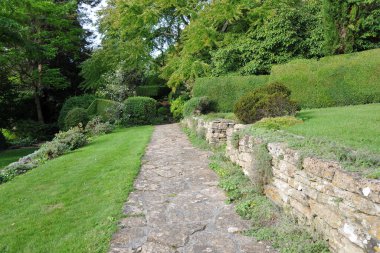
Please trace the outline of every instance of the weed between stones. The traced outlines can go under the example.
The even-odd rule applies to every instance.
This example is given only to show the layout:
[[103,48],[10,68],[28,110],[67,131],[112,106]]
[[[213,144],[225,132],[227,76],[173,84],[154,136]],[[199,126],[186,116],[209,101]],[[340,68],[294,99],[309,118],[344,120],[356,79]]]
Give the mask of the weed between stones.
[[[330,252],[326,242],[322,240],[319,235],[312,235],[306,231],[302,226],[298,225],[296,219],[284,213],[262,194],[262,187],[271,177],[271,165],[266,152],[263,152],[266,145],[259,145],[256,150],[261,169],[258,173],[258,179],[253,182],[243,173],[240,167],[234,164],[225,156],[221,147],[212,149],[213,153],[210,159],[209,167],[219,175],[220,179],[219,185],[227,194],[229,203],[235,204],[237,213],[244,218],[252,221],[252,228],[244,233],[245,235],[254,237],[259,240],[268,241],[277,249],[282,253],[325,253]],[[190,129],[184,128],[185,132],[194,146],[204,149],[211,149],[205,140],[201,139]]]

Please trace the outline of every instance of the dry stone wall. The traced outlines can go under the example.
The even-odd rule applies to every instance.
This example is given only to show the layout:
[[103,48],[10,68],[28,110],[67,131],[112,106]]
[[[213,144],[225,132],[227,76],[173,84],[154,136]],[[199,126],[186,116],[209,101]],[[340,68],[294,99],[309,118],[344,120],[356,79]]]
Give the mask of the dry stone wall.
[[339,163],[332,161],[327,161],[313,157],[302,157],[298,151],[290,148],[286,143],[267,143],[259,138],[249,135],[240,136],[238,141],[235,132],[241,131],[247,126],[219,120],[207,122],[199,118],[191,118],[184,121],[185,125],[203,135],[211,145],[226,143],[226,154],[232,161],[241,166],[245,174],[253,180],[259,169],[254,167],[260,157],[256,157],[254,150],[255,146],[265,144],[272,161],[272,169],[273,177],[270,183],[264,187],[266,196],[279,206],[297,218],[299,222],[312,232],[316,232],[323,235],[328,242],[332,251],[338,253],[375,253],[380,252],[380,180],[373,180],[361,177],[353,173],[344,171]]

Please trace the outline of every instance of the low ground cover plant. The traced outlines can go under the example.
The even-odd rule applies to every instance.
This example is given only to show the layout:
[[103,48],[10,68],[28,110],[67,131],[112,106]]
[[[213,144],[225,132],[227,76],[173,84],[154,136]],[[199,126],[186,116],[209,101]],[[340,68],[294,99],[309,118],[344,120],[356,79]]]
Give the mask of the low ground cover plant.
[[294,115],[300,108],[298,104],[293,100],[290,99],[291,91],[283,85],[279,83],[273,83],[260,88],[259,88],[254,91],[247,94],[240,98],[235,105],[234,110],[235,115],[244,123],[252,123],[257,121],[263,118],[274,117],[289,115]]

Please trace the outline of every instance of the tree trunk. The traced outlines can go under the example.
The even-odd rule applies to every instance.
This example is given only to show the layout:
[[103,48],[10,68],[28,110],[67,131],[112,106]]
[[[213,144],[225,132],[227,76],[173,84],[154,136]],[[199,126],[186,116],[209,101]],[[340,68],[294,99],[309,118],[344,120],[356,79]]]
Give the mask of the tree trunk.
[[38,119],[38,122],[43,123],[44,123],[44,119],[42,111],[40,96],[40,90],[42,79],[42,64],[38,64],[38,82],[36,87],[35,88],[34,96],[35,100],[36,107]]

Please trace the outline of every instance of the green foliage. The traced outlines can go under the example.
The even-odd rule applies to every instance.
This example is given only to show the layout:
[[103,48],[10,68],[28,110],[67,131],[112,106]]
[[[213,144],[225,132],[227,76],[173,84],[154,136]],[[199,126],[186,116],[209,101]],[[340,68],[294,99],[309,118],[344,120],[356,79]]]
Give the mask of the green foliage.
[[284,86],[280,84],[276,83],[272,83],[247,94],[239,99],[234,108],[234,113],[239,119],[245,123],[252,123],[257,121],[263,118],[270,117],[275,117],[287,115],[294,115],[299,108],[298,104],[290,99],[290,91]]
[[119,122],[122,116],[124,108],[124,104],[115,101],[103,99],[95,99],[87,109],[88,114],[91,116],[99,116],[104,121],[108,121],[112,123],[114,123]]
[[376,48],[380,47],[380,41],[379,37],[380,31],[380,2],[371,0],[357,1],[342,0],[340,1],[330,0],[322,0],[322,10],[324,37],[324,49],[327,55],[347,53]]
[[62,132],[57,133],[53,140],[42,145],[40,150],[41,156],[45,159],[52,159],[62,155],[66,153],[71,150],[79,148],[83,146],[87,143],[87,138],[84,133],[83,129],[79,127],[72,127],[68,131]]
[[260,127],[268,129],[277,130],[283,129],[286,128],[297,125],[297,124],[301,124],[304,122],[303,121],[292,116],[284,116],[282,117],[268,118],[264,118],[257,122],[255,124],[256,127]]
[[183,109],[186,102],[187,101],[184,96],[179,96],[179,97],[171,101],[170,108],[170,110],[175,120],[177,120],[177,121],[183,118]]
[[46,124],[31,120],[22,120],[15,123],[14,126],[13,130],[18,139],[15,140],[11,142],[16,142],[24,140],[29,140],[30,144],[35,143],[39,141],[45,141],[51,139],[58,130],[56,125],[54,124]]
[[86,134],[90,135],[91,136],[96,136],[109,133],[113,131],[114,130],[114,126],[108,122],[102,122],[101,118],[99,117],[95,117],[89,121],[86,126],[85,129]]
[[157,102],[153,98],[145,97],[131,97],[124,101],[124,105],[125,103],[124,120],[123,118],[124,123],[130,125],[151,124],[156,116],[156,106]]
[[67,99],[63,105],[60,112],[58,120],[58,124],[60,129],[64,129],[65,125],[65,119],[68,112],[74,108],[80,108],[87,109],[96,98],[95,96],[91,95],[84,95],[80,96],[74,96]]
[[87,110],[82,108],[77,107],[70,110],[67,114],[65,118],[65,128],[68,129],[78,126],[78,125],[85,126],[89,120],[89,118]]
[[249,92],[253,91],[254,89],[264,85],[268,82],[269,76],[249,76],[245,77],[239,76],[225,76],[227,77],[204,78],[200,78],[196,79],[193,89],[193,94],[195,97],[206,96],[215,104],[215,110],[218,112],[232,112],[234,105],[240,97]]
[[137,96],[151,97],[156,99],[165,97],[170,93],[171,89],[165,86],[155,85],[141,85],[143,86],[139,86],[136,88],[136,92]]
[[7,146],[7,142],[6,139],[1,130],[0,131],[0,150],[4,150]]
[[208,97],[194,97],[192,98],[184,104],[183,111],[183,115],[184,117],[188,117],[192,115],[197,115],[204,114],[211,111],[213,109],[213,105],[212,104],[209,100]]
[[380,49],[376,49],[363,52],[351,54],[327,57],[317,60],[296,60],[287,64],[274,66],[271,73],[270,82],[280,82],[287,86],[292,92],[291,97],[297,101],[304,108],[313,108],[339,106],[380,102]]

